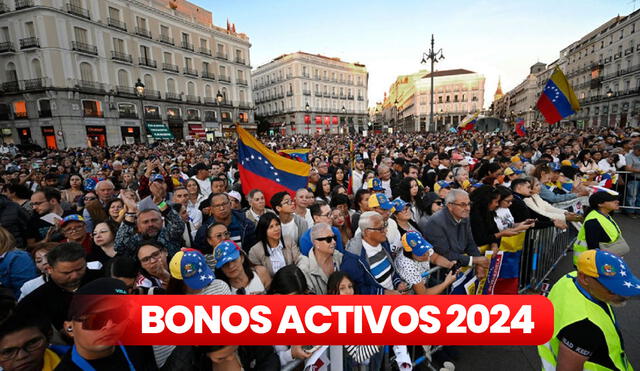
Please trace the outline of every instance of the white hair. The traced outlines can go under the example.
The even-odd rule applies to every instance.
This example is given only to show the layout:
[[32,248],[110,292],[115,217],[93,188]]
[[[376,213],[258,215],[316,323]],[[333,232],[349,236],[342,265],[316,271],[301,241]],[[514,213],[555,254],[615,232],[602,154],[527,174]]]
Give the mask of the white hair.
[[451,203],[455,203],[459,195],[460,196],[468,196],[468,194],[466,191],[459,189],[452,189],[445,197],[445,203],[447,204]]
[[326,223],[316,223],[311,227],[311,231],[310,233],[312,241],[319,237],[322,233],[323,232],[327,230],[330,231],[332,230],[330,225]]
[[359,229],[363,232],[368,229],[372,227],[374,218],[382,218],[382,217],[378,212],[372,211],[368,211],[361,214],[358,225]]
[[97,183],[95,187],[95,190],[99,190],[103,185],[109,185],[113,188],[115,188],[114,184],[109,180],[102,180]]

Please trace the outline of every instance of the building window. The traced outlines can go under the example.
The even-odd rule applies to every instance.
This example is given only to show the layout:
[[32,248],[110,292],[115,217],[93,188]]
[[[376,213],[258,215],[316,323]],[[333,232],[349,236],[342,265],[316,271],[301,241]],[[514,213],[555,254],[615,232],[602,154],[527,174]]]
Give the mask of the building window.
[[28,118],[28,116],[26,106],[26,102],[24,101],[15,101],[17,102],[13,102],[14,118],[19,119]]
[[0,104],[0,120],[9,120],[10,118],[10,112],[11,110],[9,105],[7,104]]
[[101,109],[101,102],[96,100],[83,100],[82,103],[83,109],[83,113],[84,117],[96,117],[100,118],[103,117],[103,113]]
[[232,120],[232,116],[231,112],[227,111],[222,111],[221,114],[221,118],[223,122],[231,122]]
[[51,107],[50,100],[48,99],[41,99],[38,101],[39,111],[39,117],[52,117]]
[[176,118],[180,118],[180,109],[175,107],[171,107],[167,108],[167,118],[169,119]]
[[200,111],[196,109],[187,109],[186,113],[186,117],[187,121],[200,121]]
[[152,118],[159,119],[161,118],[160,113],[159,107],[157,106],[145,106],[144,109],[144,114],[145,118]]
[[240,112],[238,116],[239,121],[242,123],[248,123],[248,114],[244,112]]
[[119,117],[122,118],[137,118],[136,105],[129,103],[119,103],[118,106]]
[[216,115],[216,111],[204,111],[204,121],[207,122],[216,122],[217,120]]

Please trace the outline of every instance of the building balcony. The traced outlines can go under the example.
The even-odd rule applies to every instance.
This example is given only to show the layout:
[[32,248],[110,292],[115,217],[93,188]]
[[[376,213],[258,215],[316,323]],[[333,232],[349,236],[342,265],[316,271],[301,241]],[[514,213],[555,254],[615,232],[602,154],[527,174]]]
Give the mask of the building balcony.
[[221,103],[220,101],[220,105],[223,106],[232,107],[233,105],[233,101],[228,99],[223,99]]
[[26,112],[14,112],[14,119],[28,119],[28,113]]
[[246,64],[246,60],[244,58],[240,57],[236,57],[235,60],[236,63],[244,65]]
[[39,38],[35,37],[27,37],[29,38],[24,38],[20,39],[20,48],[23,49],[34,48],[38,48],[40,47]]
[[293,96],[293,91],[287,91],[286,94],[287,97],[289,97]]
[[163,63],[162,66],[162,70],[170,72],[179,73],[179,67],[176,65],[167,63]]
[[138,117],[137,113],[135,112],[134,112],[123,111],[119,112],[119,118],[124,119],[137,119]]
[[331,98],[334,99],[338,99],[339,97],[339,95],[334,93],[332,95],[331,93]]
[[347,98],[347,96],[343,94],[340,94],[339,97],[339,99],[344,100],[348,99]]
[[135,33],[136,35],[150,39],[152,39],[152,35],[150,31],[146,28],[139,27],[135,27]]
[[196,77],[198,76],[198,71],[195,69],[188,67],[184,67],[183,69],[183,73],[186,75],[188,75]]
[[347,98],[349,100],[354,100],[355,99],[354,95],[348,95]]
[[27,8],[35,6],[34,5],[33,0],[16,0],[15,3],[15,10],[19,10]]
[[82,42],[74,41],[72,41],[72,50],[88,54],[97,56],[98,55],[98,51],[96,46]]
[[110,18],[107,18],[107,22],[108,26],[118,29],[125,32],[127,31],[127,28],[126,23],[123,22],[117,19],[112,18],[108,17]]
[[323,95],[323,97],[328,98],[332,97],[331,96],[331,94],[327,92],[324,92]]
[[359,101],[364,101],[364,97],[362,96],[358,96],[357,99]]
[[157,40],[163,43],[171,45],[175,45],[174,39],[173,38],[169,36],[164,34],[160,34]]
[[88,19],[91,19],[89,10],[69,3],[67,3],[66,6],[67,13]]
[[634,47],[632,46],[624,50],[624,55],[626,56],[633,53],[634,49]]
[[242,109],[250,109],[251,107],[251,102],[243,101],[239,101],[238,103],[238,107]]
[[217,105],[216,99],[213,97],[204,97],[203,99],[203,103],[207,105]]
[[116,85],[116,92],[118,95],[130,97],[138,97],[135,88],[131,87],[118,85],[117,87]]
[[187,94],[186,99],[188,103],[196,104],[200,104],[200,97],[193,95],[188,95]]
[[6,93],[19,92],[20,90],[20,86],[18,81],[10,81],[8,82],[3,82],[1,86],[1,90]]
[[205,47],[200,47],[198,51],[199,51],[199,53],[209,56],[211,56],[211,50]]
[[0,45],[0,53],[15,52],[15,48],[13,43],[11,42],[1,42]]
[[131,54],[128,54],[116,51],[112,51],[112,60],[114,60],[127,63],[133,63],[132,57]]
[[139,57],[139,65],[151,68],[157,68],[157,64],[155,60],[143,57]]
[[171,101],[182,101],[182,99],[179,93],[173,92],[166,92],[165,95],[165,99]]
[[247,86],[248,84],[247,80],[245,79],[237,78],[236,81],[238,85],[242,85]]
[[277,93],[276,95],[276,99],[280,99],[284,98],[285,94],[284,96],[284,93]]
[[171,124],[181,124],[185,121],[179,116],[175,115],[176,116],[168,116],[167,119],[168,123]]
[[195,49],[193,44],[185,41],[182,41],[180,45],[180,47],[186,50],[192,51],[192,53]]
[[616,60],[622,57],[622,52],[617,52],[619,53],[615,53],[613,57],[614,60]]
[[76,80],[75,84],[75,88],[80,90],[81,91],[91,93],[106,93],[105,84],[93,81],[81,80]]
[[23,90],[28,91],[42,90],[48,85],[47,82],[47,78],[34,78],[36,79],[23,80],[22,82],[23,86]]
[[39,114],[38,117],[41,118],[48,118],[52,117],[52,112],[49,108],[49,110],[39,110],[38,113]]
[[224,60],[228,60],[228,55],[226,53],[218,51],[217,53],[216,51],[216,58],[222,59]]
[[311,94],[311,91],[309,90],[303,90],[303,95],[308,96],[312,95]]
[[226,75],[219,75],[218,79],[220,82],[224,82],[229,83],[231,82],[230,77]]
[[317,97],[322,97],[323,94],[320,92],[317,91],[313,94]]
[[215,80],[215,78],[214,73],[211,72],[207,70],[203,71],[202,72],[201,77],[204,79]]

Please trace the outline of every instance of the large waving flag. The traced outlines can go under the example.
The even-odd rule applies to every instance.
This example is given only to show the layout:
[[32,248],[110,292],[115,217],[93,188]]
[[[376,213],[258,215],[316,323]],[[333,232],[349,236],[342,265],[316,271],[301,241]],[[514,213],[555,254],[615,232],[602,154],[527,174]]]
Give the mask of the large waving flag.
[[560,68],[556,67],[539,98],[536,106],[549,124],[553,124],[559,121],[563,118],[571,115],[578,111],[580,107],[578,100],[572,88]]
[[480,112],[476,112],[476,113],[468,115],[462,120],[458,126],[458,130],[460,131],[464,131],[473,130],[477,121]]
[[283,191],[289,192],[293,199],[296,189],[307,187],[310,165],[305,163],[283,157],[270,150],[240,126],[236,126],[238,137],[238,165],[243,193],[247,194],[251,189],[259,189],[264,193],[267,204],[274,194]]
[[518,136],[522,137],[526,136],[527,132],[526,128],[525,127],[525,122],[523,118],[517,118],[515,121],[515,131]]

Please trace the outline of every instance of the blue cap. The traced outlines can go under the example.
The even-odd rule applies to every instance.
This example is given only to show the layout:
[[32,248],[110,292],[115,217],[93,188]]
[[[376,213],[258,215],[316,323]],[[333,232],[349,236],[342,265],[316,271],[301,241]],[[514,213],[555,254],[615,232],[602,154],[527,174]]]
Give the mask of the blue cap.
[[427,241],[424,238],[419,232],[406,232],[402,237],[402,244],[405,251],[410,252],[418,256],[422,256],[427,253],[431,254],[430,252],[433,248],[431,244]]
[[362,155],[358,154],[356,155],[355,156],[355,160],[356,162],[363,161],[363,159]]
[[513,166],[510,167],[513,172],[517,175],[525,173],[524,172],[524,171]]
[[220,243],[215,249],[214,253],[214,257],[216,262],[216,268],[220,268],[227,263],[235,260],[240,257],[240,247],[234,242],[229,240],[225,240]]
[[172,257],[169,266],[171,276],[177,279],[181,279],[190,289],[199,290],[205,288],[215,279],[214,273],[208,265],[202,253],[197,250],[188,248],[183,248]]
[[159,174],[153,174],[150,178],[150,182],[161,181],[165,182],[163,181],[165,180],[163,175]]
[[561,165],[555,162],[551,162],[547,165],[554,171],[560,171]]
[[61,226],[64,226],[66,223],[74,221],[80,222],[84,223],[85,222],[84,218],[80,215],[76,214],[71,214],[73,215],[69,215],[63,218],[61,222]]
[[640,295],[640,280],[631,271],[623,259],[611,253],[598,249],[588,250],[580,254],[576,263],[578,270],[586,275],[593,277],[610,291],[615,294],[626,297],[636,296]]
[[379,207],[383,209],[384,210],[391,210],[394,208],[394,204],[390,202],[384,193],[375,193],[377,194],[372,194],[369,198],[368,202],[368,206],[372,208]]
[[92,191],[94,190],[97,183],[95,179],[91,178],[88,178],[84,180],[84,190],[87,191]]
[[382,186],[382,181],[378,178],[373,178],[368,181],[368,188],[374,191],[384,191],[384,189]]
[[394,212],[399,212],[404,210],[409,204],[400,198],[398,198],[391,202],[392,203],[394,208]]

